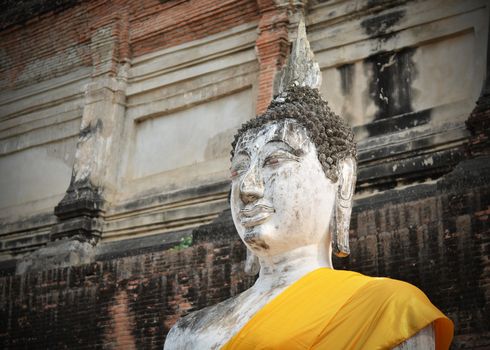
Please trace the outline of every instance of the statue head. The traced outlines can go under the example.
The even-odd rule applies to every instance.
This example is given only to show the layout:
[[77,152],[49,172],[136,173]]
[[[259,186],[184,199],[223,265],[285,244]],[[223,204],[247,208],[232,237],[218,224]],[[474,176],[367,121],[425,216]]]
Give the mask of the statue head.
[[284,91],[275,97],[264,114],[244,124],[239,130],[232,145],[232,174],[231,207],[234,222],[238,232],[248,249],[246,271],[253,274],[258,270],[256,257],[280,254],[294,248],[314,244],[325,247],[340,257],[349,254],[348,233],[356,175],[356,148],[352,131],[336,114],[332,112],[317,90],[309,87],[292,84]]

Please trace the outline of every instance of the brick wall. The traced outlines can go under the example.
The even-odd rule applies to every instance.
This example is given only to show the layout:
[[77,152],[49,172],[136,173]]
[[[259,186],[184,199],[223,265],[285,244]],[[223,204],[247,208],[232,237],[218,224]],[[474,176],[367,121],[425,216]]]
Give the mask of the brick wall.
[[270,0],[257,1],[260,3],[262,15],[258,26],[259,34],[256,44],[256,50],[260,66],[260,71],[258,85],[258,93],[256,109],[257,115],[265,112],[272,98],[274,78],[284,63],[289,51],[288,32],[287,26],[289,22],[287,11],[285,8],[276,8]]
[[162,349],[165,335],[181,314],[216,303],[233,295],[249,286],[253,280],[243,274],[241,262],[244,258],[244,250],[239,241],[233,237],[220,242],[202,243],[181,251],[169,250],[98,261],[89,265],[31,273],[19,276],[1,278],[0,316],[0,348],[5,349],[46,348],[55,349],[63,348],[80,349]]
[[[65,74],[82,66],[93,67],[93,75],[106,73],[117,74],[119,65],[133,58],[228,30],[241,24],[257,21],[259,36],[257,43],[257,55],[260,65],[260,73],[258,86],[257,113],[263,112],[272,98],[273,78],[284,62],[289,48],[287,27],[288,21],[287,7],[277,8],[272,1],[233,0],[222,1],[206,0],[183,0],[161,1],[156,0],[134,1],[112,1],[96,0],[92,1],[75,1],[67,2],[69,7],[63,11],[45,11],[41,8],[18,19],[7,25],[0,34],[0,88],[16,89]],[[101,58],[100,47],[107,47],[105,55]],[[109,68],[103,65],[108,60],[112,61]]]
[[135,57],[148,53],[212,35],[242,24],[258,20],[259,12],[255,1],[243,0],[236,0],[216,1],[212,0],[172,1],[165,1],[161,4],[153,0],[131,2],[129,10],[130,16],[132,52]]
[[18,88],[64,74],[78,67],[91,65],[90,50],[90,32],[87,6],[82,4],[58,13],[48,12],[33,18],[23,24],[12,25],[0,32],[0,89],[12,88]]
[[[198,39],[227,30],[241,24],[257,21],[259,17],[259,11],[255,1],[247,0],[229,0],[225,1],[201,0],[183,0],[161,1],[156,0],[134,1],[115,1],[96,0],[92,1],[71,2],[66,10],[57,12],[53,10],[45,12],[43,8],[31,10],[30,15],[26,14],[15,22],[8,24],[0,33],[0,84],[0,88],[17,88],[64,74],[81,66],[94,66],[95,73],[100,59],[96,54],[98,47],[110,41],[113,47],[112,57],[114,65],[138,56]],[[110,36],[102,38],[96,34],[103,29],[110,30]]]
[[[31,348],[114,349],[161,349],[165,335],[174,322],[183,314],[214,304],[240,292],[253,283],[253,279],[242,272],[245,251],[236,234],[228,210],[216,222],[193,231],[194,245],[182,250],[154,247],[149,251],[117,252],[100,256],[92,264],[68,268],[34,272],[18,276],[8,275],[0,278],[0,346],[5,349]],[[452,349],[482,349],[490,347],[490,319],[489,298],[490,264],[488,259],[490,190],[489,167],[481,167],[482,162],[490,163],[488,158],[463,162],[452,172],[431,185],[418,185],[402,190],[392,190],[357,201],[353,214],[351,238],[352,254],[348,259],[335,259],[336,268],[350,269],[374,276],[387,276],[407,281],[421,288],[437,306],[455,322],[456,334]],[[138,246],[134,241],[127,246]]]

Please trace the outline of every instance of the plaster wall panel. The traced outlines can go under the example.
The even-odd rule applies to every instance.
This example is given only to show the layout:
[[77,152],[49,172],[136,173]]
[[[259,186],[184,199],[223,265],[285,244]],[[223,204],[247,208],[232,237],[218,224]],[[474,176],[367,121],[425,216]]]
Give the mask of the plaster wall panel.
[[449,104],[471,102],[466,104],[468,113],[470,112],[481,88],[481,81],[484,74],[484,67],[468,63],[475,61],[477,52],[475,38],[470,32],[453,37],[444,38],[436,42],[373,56],[354,62],[335,67],[327,68],[322,71],[324,84],[322,90],[334,111],[346,118],[354,126],[364,125],[375,120]]
[[346,119],[353,126],[362,125],[372,120],[376,107],[369,98],[368,92],[369,86],[369,78],[363,68],[362,63],[360,61],[337,67],[327,68],[322,71],[322,83],[321,91],[332,109],[339,115]]
[[0,157],[0,187],[2,195],[0,197],[0,217],[7,221],[16,217],[46,210],[51,210],[63,196],[69,185],[76,146],[76,137],[24,150]]
[[413,58],[416,68],[416,74],[412,84],[413,96],[412,100],[413,108],[417,110],[429,108],[435,105],[442,105],[468,99],[472,102],[468,112],[472,109],[481,89],[482,80],[485,75],[485,67],[481,64],[474,64],[480,57],[478,44],[473,33],[469,32],[430,44],[420,46],[415,52]]
[[[233,135],[236,129],[245,121],[253,117],[252,89],[248,89],[229,96],[195,106],[189,109],[158,118],[150,119],[137,125],[134,142],[134,147],[131,165],[128,170],[134,180],[159,173],[163,173],[185,168],[181,175],[179,180],[191,179],[198,172],[198,168],[205,167],[205,162],[215,162],[220,159],[228,159]],[[213,168],[208,170],[213,172],[226,170],[225,162],[217,162]]]
[[[78,101],[77,105],[82,106],[84,89],[85,85],[89,83],[90,68],[81,68],[64,75],[19,89],[5,90],[0,94],[0,121],[3,127],[3,123],[20,124],[46,117],[44,109],[53,108],[57,108],[61,110],[65,110],[72,107],[73,101]],[[37,114],[42,110],[42,114]]]
[[385,189],[400,185],[439,177],[464,157],[468,133],[465,122],[479,96],[484,80],[486,68],[488,21],[488,3],[482,0],[454,1],[422,0],[415,7],[412,2],[398,2],[388,6],[367,1],[346,1],[339,2],[311,3],[306,21],[309,39],[323,74],[322,92],[333,110],[349,121],[354,126],[359,152],[358,193],[365,192],[367,196],[375,188]]
[[257,36],[255,22],[238,26],[227,31],[177,46],[141,56],[134,59],[129,74],[129,84],[127,92],[129,104],[138,104],[146,101],[145,97],[141,95],[156,88],[199,77],[209,73],[219,71],[231,67],[236,67],[256,60],[254,47]]
[[307,18],[309,39],[323,72],[323,82],[322,91],[335,111],[341,114],[355,126],[368,124],[375,120],[450,104],[472,102],[467,104],[469,113],[478,96],[485,76],[486,38],[488,27],[488,10],[483,1],[475,0],[463,2],[451,1],[421,1],[416,7],[405,4],[393,7],[376,7],[368,1],[348,1],[329,3],[313,3]]
[[134,58],[128,72],[127,96],[125,106],[125,141],[121,146],[121,161],[118,167],[118,186],[112,206],[106,209],[102,240],[106,241],[138,236],[148,236],[178,230],[186,230],[212,221],[227,205],[227,196],[229,181],[229,154],[233,135],[238,126],[254,115],[256,103],[259,63],[254,49],[257,36],[257,24],[253,22],[237,26],[222,32],[176,46],[156,51]]
[[13,222],[19,218],[44,213],[52,214],[53,208],[63,196],[69,184],[74,161],[76,144],[79,132],[84,103],[84,88],[89,80],[90,69],[80,68],[68,74],[18,89],[3,91],[0,97],[0,223]]

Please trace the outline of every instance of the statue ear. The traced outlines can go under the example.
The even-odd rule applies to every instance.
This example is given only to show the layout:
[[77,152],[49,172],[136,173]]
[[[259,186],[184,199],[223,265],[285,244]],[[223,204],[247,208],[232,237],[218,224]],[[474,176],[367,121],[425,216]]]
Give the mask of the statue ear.
[[339,167],[338,187],[336,195],[336,204],[334,208],[333,227],[333,238],[332,236],[333,251],[337,257],[344,257],[350,254],[349,243],[349,228],[352,208],[353,196],[355,188],[356,178],[356,162],[354,158],[349,157],[340,162]]
[[254,276],[259,272],[260,268],[260,264],[257,256],[248,248],[245,249],[247,249],[247,253],[245,265],[245,273],[249,275]]

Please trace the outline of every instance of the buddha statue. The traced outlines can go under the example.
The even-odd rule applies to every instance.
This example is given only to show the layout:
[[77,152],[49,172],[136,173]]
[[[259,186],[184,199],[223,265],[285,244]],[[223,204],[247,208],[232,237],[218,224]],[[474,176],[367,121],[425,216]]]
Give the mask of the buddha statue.
[[[394,349],[448,349],[452,338],[452,322],[433,306],[423,292],[408,283],[387,278],[370,277],[351,271],[333,270],[332,253],[342,257],[349,254],[348,237],[349,223],[356,177],[356,147],[352,131],[343,120],[332,112],[312,82],[318,84],[318,79],[311,79],[310,69],[318,76],[319,68],[307,56],[307,68],[300,74],[290,74],[264,114],[244,124],[235,137],[232,150],[230,207],[237,232],[247,248],[246,273],[260,274],[253,286],[237,296],[190,314],[178,321],[168,334],[164,349]],[[291,59],[298,60],[294,53],[300,45],[309,49],[300,29]]]

